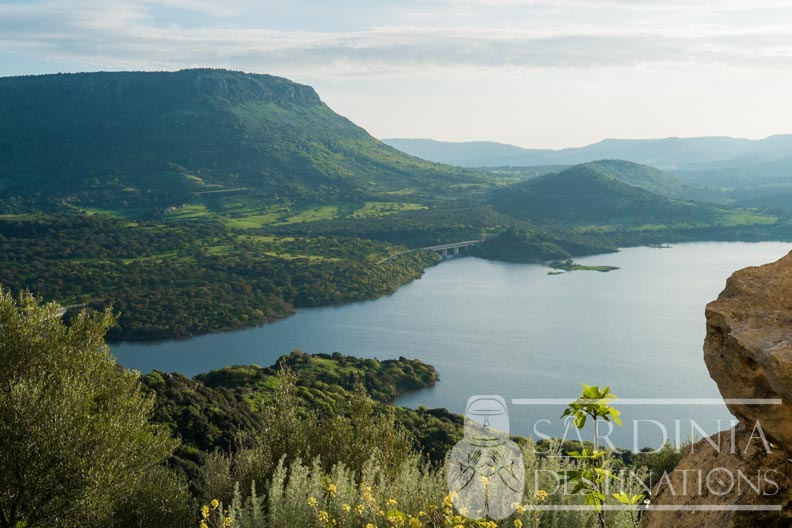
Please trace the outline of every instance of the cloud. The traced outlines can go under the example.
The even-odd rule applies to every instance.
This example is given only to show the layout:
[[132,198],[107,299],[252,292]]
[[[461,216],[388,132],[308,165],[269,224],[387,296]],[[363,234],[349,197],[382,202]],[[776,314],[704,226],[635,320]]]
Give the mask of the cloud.
[[423,4],[480,7],[538,7],[558,9],[579,9],[614,10],[612,9],[646,11],[674,11],[685,10],[686,14],[708,12],[737,11],[748,11],[779,8],[788,9],[790,3],[786,0],[755,0],[749,1],[739,0],[637,0],[420,0]]
[[[543,20],[520,28],[517,19],[512,26],[444,26],[420,25],[413,16],[414,25],[373,26],[349,31],[317,31],[289,30],[257,27],[255,20],[242,16],[236,27],[207,24],[185,27],[157,17],[156,8],[169,7],[216,15],[214,3],[203,0],[148,0],[144,2],[87,0],[71,4],[49,1],[20,4],[0,4],[0,40],[6,50],[21,50],[51,59],[71,61],[104,69],[167,69],[203,65],[232,67],[249,70],[292,73],[313,77],[432,75],[463,75],[475,70],[585,69],[615,67],[712,67],[788,71],[792,63],[792,26],[782,24],[749,27],[684,24],[669,26],[652,24],[652,20],[626,24],[593,24],[578,20]],[[509,0],[433,0],[424,3],[509,4],[536,5],[550,2]],[[233,17],[250,7],[244,0],[222,3],[222,15]],[[594,4],[587,0],[559,0],[565,4]],[[627,0],[604,0],[611,4],[628,4]],[[771,0],[759,0],[759,5],[776,5]],[[730,0],[723,0],[725,5],[737,5]],[[667,0],[673,4],[683,0]]]

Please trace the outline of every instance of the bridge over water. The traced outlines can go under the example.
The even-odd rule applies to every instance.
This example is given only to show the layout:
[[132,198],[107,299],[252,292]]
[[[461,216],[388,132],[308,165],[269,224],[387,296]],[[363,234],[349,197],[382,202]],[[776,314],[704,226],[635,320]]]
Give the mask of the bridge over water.
[[[425,250],[438,252],[444,259],[450,255],[456,256],[460,254],[460,251],[467,248],[483,242],[484,239],[478,239],[444,244],[419,248],[421,250]],[[400,256],[411,253],[419,249],[415,249],[391,255],[380,262],[382,263],[391,261]]]
[[478,239],[439,245],[426,247],[420,249],[439,252],[444,257],[448,255],[451,250],[454,255],[458,255],[461,249],[467,248],[477,244],[483,242],[483,239]]

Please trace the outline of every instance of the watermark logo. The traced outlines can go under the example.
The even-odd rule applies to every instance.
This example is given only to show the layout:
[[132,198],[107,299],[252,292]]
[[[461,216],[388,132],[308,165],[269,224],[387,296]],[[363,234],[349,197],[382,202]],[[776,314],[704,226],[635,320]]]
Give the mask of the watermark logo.
[[[684,419],[684,410],[672,413],[668,423],[646,417],[642,412],[623,423],[612,404],[634,406],[633,412],[649,407],[698,407],[728,403],[757,406],[782,404],[780,399],[617,399],[608,390],[584,385],[583,396],[573,401],[565,399],[512,399],[511,404],[517,406],[540,406],[554,410],[534,421],[532,431],[543,447],[535,443],[531,459],[545,462],[526,469],[522,449],[509,439],[510,423],[506,401],[499,395],[479,395],[469,398],[465,412],[464,438],[452,449],[448,463],[447,483],[451,500],[460,514],[471,519],[503,520],[528,508],[535,512],[595,510],[598,516],[607,511],[627,510],[636,523],[640,513],[648,511],[782,511],[778,468],[762,462],[762,467],[743,467],[742,462],[728,467],[700,467],[668,467],[657,473],[643,466],[617,468],[610,462],[623,455],[610,438],[614,425],[625,427],[632,438],[634,455],[681,453],[687,444],[691,453],[708,450],[710,460],[723,454],[742,460],[751,453],[759,459],[771,456],[776,449],[757,420],[753,427],[734,421],[716,423],[719,432],[711,436],[693,419]],[[648,428],[660,436],[662,449],[641,448],[641,438]],[[565,417],[563,437],[542,433],[549,424]],[[678,498],[670,504],[651,504],[655,495]],[[525,493],[536,499],[521,507]],[[567,438],[573,430],[575,438]]]
[[486,518],[501,520],[510,517],[522,500],[525,486],[525,470],[523,454],[519,446],[509,439],[509,416],[504,398],[494,395],[477,395],[468,400],[465,413],[464,438],[452,450],[449,458],[447,481],[453,504],[460,513],[469,518]]

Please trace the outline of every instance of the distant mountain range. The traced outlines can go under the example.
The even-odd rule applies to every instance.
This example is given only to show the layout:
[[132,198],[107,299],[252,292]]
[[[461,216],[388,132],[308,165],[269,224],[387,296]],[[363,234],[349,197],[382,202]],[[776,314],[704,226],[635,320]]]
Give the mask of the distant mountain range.
[[500,173],[505,171],[524,179],[576,165],[602,159],[619,159],[652,166],[670,173],[696,187],[710,189],[707,193],[696,192],[685,196],[689,199],[730,204],[747,207],[781,207],[792,210],[792,135],[778,135],[759,140],[740,139],[727,137],[673,138],[640,140],[607,139],[585,147],[556,150],[525,149],[511,145],[489,142],[448,143],[425,139],[384,139],[387,144],[419,158],[465,167],[480,167],[497,168]]
[[465,167],[531,166],[542,165],[573,165],[601,159],[620,159],[653,166],[663,169],[680,169],[695,170],[744,166],[775,161],[792,156],[792,135],[778,135],[759,140],[742,139],[727,137],[710,137],[647,139],[606,139],[597,143],[581,147],[556,150],[544,149],[528,149],[496,142],[445,142],[428,139],[411,139],[391,138],[382,140],[397,149],[423,159]]

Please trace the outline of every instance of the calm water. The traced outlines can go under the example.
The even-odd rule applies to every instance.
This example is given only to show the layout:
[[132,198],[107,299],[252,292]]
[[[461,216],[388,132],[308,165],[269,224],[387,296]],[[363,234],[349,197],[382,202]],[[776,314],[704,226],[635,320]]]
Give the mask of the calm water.
[[[579,271],[551,277],[543,266],[500,263],[471,258],[453,259],[428,270],[422,279],[405,286],[389,297],[345,306],[303,310],[295,316],[264,327],[153,344],[119,344],[112,347],[121,364],[146,372],[155,369],[192,375],[232,364],[270,365],[281,355],[298,348],[311,353],[339,351],[351,355],[384,359],[402,356],[421,359],[437,367],[442,380],[435,387],[402,396],[398,403],[408,406],[444,407],[463,413],[468,397],[478,394],[500,394],[508,401],[514,398],[547,399],[576,397],[580,383],[610,385],[621,398],[719,398],[719,394],[704,365],[701,349],[705,333],[704,306],[723,289],[726,278],[737,268],[774,261],[792,249],[790,243],[681,243],[669,249],[632,248],[613,254],[576,259],[581,263],[620,266],[620,270],[608,273]],[[686,406],[666,405],[622,406],[625,419],[655,419],[664,424],[673,440],[676,420],[680,420],[680,438],[690,437],[692,419],[710,433],[727,427],[731,416],[722,404]],[[530,434],[536,425],[539,432],[561,436],[565,431],[558,417],[564,406],[511,404],[509,409],[513,433]],[[656,444],[662,439],[657,426],[645,422],[638,425],[639,446]],[[617,445],[632,447],[635,427],[628,424],[612,435]]]

